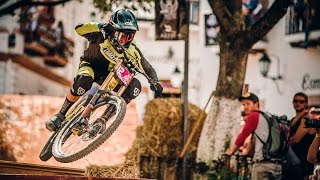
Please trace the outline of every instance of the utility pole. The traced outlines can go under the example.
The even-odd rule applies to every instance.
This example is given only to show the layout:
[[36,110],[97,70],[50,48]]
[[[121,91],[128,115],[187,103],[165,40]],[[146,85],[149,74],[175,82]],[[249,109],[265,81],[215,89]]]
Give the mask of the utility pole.
[[[188,116],[188,84],[189,58],[189,30],[190,12],[190,7],[189,0],[186,0],[186,10],[185,8],[186,14],[186,32],[185,45],[184,64],[184,72],[183,91],[183,142],[184,146],[186,144],[189,133]],[[187,167],[188,152],[183,157],[183,180],[191,179],[190,178],[190,171]]]

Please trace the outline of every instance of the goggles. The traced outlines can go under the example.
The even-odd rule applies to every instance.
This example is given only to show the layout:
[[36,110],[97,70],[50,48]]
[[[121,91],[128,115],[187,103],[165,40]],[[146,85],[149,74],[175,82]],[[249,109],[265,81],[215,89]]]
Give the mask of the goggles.
[[115,36],[122,45],[128,44],[127,43],[132,41],[134,39],[135,31],[116,31],[115,34]]

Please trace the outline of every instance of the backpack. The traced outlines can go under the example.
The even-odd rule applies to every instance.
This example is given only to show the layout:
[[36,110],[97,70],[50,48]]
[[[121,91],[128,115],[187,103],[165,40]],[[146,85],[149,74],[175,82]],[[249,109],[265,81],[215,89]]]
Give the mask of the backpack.
[[259,140],[263,145],[263,156],[265,160],[276,159],[283,159],[287,152],[289,148],[289,129],[287,121],[282,118],[284,117],[280,117],[267,113],[259,111],[257,111],[263,115],[263,116],[267,121],[269,129],[269,134],[266,142],[263,142],[261,138],[255,133],[254,133]]

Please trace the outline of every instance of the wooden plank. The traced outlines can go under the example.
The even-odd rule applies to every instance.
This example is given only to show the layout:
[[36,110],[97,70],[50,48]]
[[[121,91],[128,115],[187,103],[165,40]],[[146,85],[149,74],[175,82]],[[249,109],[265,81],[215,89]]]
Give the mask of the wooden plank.
[[137,180],[141,178],[124,178],[104,177],[89,177],[85,176],[85,170],[81,169],[61,167],[54,166],[50,166],[34,164],[16,162],[0,160],[0,180],[16,180],[20,179],[27,180],[79,180]]
[[52,166],[38,165],[37,164],[21,163],[17,162],[0,160],[0,174],[4,173],[7,174],[24,174],[43,175],[51,175],[49,176],[56,175],[71,175],[75,176],[75,175],[79,176],[83,176],[85,172],[83,169],[69,168]]
[[0,175],[0,179],[3,180],[139,180],[136,178],[123,178],[105,177],[95,177],[77,176],[44,176],[26,175]]
[[7,61],[10,57],[7,53],[0,53],[0,61]]
[[7,28],[3,26],[0,26],[0,33],[8,33],[9,32]]
[[47,56],[43,57],[45,64],[55,67],[64,67],[68,62],[69,61],[65,58],[55,55],[56,56]]
[[48,54],[48,50],[40,44],[35,42],[31,43],[26,43],[24,46],[25,51],[28,51],[35,52],[42,55],[46,55]]

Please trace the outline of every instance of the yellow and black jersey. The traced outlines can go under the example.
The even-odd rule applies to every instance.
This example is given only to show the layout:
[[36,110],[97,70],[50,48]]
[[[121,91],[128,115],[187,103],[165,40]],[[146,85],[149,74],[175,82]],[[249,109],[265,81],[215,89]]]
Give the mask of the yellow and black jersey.
[[[80,64],[78,74],[87,73],[94,77],[94,72],[98,71],[97,70],[103,74],[107,74],[113,67],[118,59],[124,58],[123,53],[119,53],[112,45],[108,38],[104,38],[104,37],[100,30],[100,23],[93,22],[89,22],[76,26],[75,31],[81,36],[85,37],[89,42],[89,46],[84,52],[83,57],[82,55]],[[158,80],[155,70],[143,56],[141,52],[135,43],[131,43],[127,50],[129,57],[133,62],[137,66],[149,76],[154,80]]]

